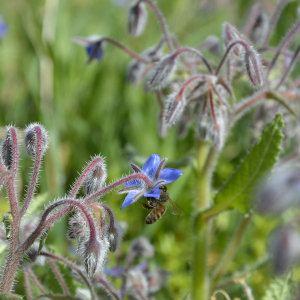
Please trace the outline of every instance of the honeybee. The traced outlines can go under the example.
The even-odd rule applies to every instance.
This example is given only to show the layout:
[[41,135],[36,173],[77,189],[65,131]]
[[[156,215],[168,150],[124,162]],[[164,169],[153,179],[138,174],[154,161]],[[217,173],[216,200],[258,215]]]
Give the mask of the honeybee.
[[161,185],[159,188],[161,191],[160,197],[161,198],[157,199],[153,197],[147,197],[148,206],[147,204],[145,204],[141,203],[143,208],[147,210],[151,210],[151,211],[146,218],[146,224],[152,224],[159,220],[165,213],[167,209],[163,204],[169,203],[167,204],[170,204],[168,206],[172,214],[176,215],[183,216],[184,214],[183,210],[175,203],[171,200],[167,191],[167,187],[165,185]]

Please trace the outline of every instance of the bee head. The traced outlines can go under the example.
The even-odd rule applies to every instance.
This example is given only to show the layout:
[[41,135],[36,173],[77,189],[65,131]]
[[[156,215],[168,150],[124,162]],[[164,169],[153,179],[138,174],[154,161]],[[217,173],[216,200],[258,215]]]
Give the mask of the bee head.
[[162,192],[166,192],[167,191],[167,187],[165,185],[161,185],[159,188]]

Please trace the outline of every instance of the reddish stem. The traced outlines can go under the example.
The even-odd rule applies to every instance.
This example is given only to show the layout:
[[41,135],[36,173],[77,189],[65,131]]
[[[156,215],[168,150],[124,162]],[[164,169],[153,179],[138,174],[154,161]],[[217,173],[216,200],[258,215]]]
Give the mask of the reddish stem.
[[284,7],[290,0],[281,0],[276,6],[274,11],[270,19],[270,22],[264,39],[263,46],[264,47],[268,45],[271,35],[279,19],[280,15],[280,14]]
[[146,64],[148,64],[151,62],[146,59],[140,56],[131,50],[120,43],[108,37],[104,37],[103,39],[102,37],[102,41],[105,41],[111,44],[112,44],[117,47],[130,56],[135,59]]
[[189,52],[194,54],[200,58],[206,66],[208,70],[212,75],[213,71],[213,70],[211,66],[207,60],[198,50],[191,48],[186,47],[184,48],[179,49],[174,53],[172,55],[173,59],[174,59],[182,53],[185,52]]
[[300,44],[299,44],[290,63],[288,67],[285,71],[280,81],[275,88],[276,91],[282,84],[283,83],[290,72],[292,67],[294,64],[300,51]]
[[75,198],[75,197],[83,182],[89,173],[93,168],[93,167],[99,163],[103,163],[103,160],[99,157],[95,157],[97,158],[93,159],[82,173],[78,180],[77,181],[74,185],[70,193],[69,192],[69,197],[71,198]]
[[25,199],[24,204],[20,212],[20,216],[22,219],[22,217],[26,212],[28,208],[33,197],[37,182],[40,169],[42,153],[42,150],[43,136],[41,128],[39,126],[35,126],[32,130],[36,131],[35,132],[36,138],[36,146],[35,161],[32,175],[31,182],[28,189],[26,198]]
[[185,90],[192,82],[198,79],[207,80],[208,76],[206,75],[195,75],[185,82],[178,94],[178,96],[182,98]]
[[210,104],[212,115],[216,129],[219,131],[219,126],[217,122],[214,109],[213,100],[213,96],[211,87],[209,87],[208,92],[209,94]]
[[47,258],[47,260],[51,267],[54,273],[57,278],[57,279],[60,284],[62,289],[66,295],[70,295],[70,292],[62,275],[58,269],[56,265],[52,260],[51,258]]
[[32,280],[41,292],[45,294],[46,292],[46,291],[35,275],[33,271],[29,268],[28,267],[27,271]]
[[89,289],[91,294],[91,299],[94,300],[95,298],[93,287],[91,285],[88,279],[78,267],[72,262],[65,258],[60,257],[51,253],[49,253],[41,251],[39,254],[40,255],[48,257],[52,259],[58,260],[67,265],[71,268],[74,269],[83,280]]
[[215,74],[217,76],[219,73],[222,67],[233,47],[237,44],[238,44],[242,45],[245,49],[245,51],[249,50],[251,47],[246,41],[241,39],[236,39],[238,40],[234,40],[229,43],[226,49],[226,51],[221,60]]
[[24,277],[25,285],[26,293],[28,300],[32,300],[33,299],[31,290],[30,285],[30,281],[29,276],[26,269],[25,271],[24,269]]
[[80,202],[73,199],[64,199],[54,203],[45,210],[41,218],[40,222],[36,228],[31,234],[24,242],[22,245],[20,245],[16,252],[17,253],[23,254],[34,242],[48,227],[44,226],[48,223],[46,221],[47,217],[51,212],[51,211],[55,209],[59,206],[67,204],[71,205],[70,210],[70,211],[74,208],[71,206],[77,206],[84,214],[88,223],[89,223],[90,233],[90,239],[92,240],[96,240],[97,238],[96,233],[96,229],[91,215],[87,208],[81,203]]
[[150,0],[139,0],[139,2],[144,2],[148,4],[152,9],[155,13],[158,19],[162,29],[165,40],[168,46],[170,52],[174,51],[173,50],[172,41],[170,33],[168,29],[168,27],[162,13],[161,12],[155,4]]
[[279,56],[284,48],[288,48],[290,44],[293,40],[297,33],[300,29],[300,19],[294,26],[289,33],[285,36],[280,44],[274,57],[269,65],[267,73],[267,78],[270,73],[271,70],[274,66]]

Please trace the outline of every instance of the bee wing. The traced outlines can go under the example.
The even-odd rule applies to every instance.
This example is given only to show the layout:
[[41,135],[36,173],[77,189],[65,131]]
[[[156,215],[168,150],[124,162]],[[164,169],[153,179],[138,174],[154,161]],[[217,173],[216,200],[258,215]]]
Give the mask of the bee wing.
[[166,203],[168,207],[173,215],[177,215],[181,216],[185,215],[185,214],[181,208],[174,202],[169,198],[167,202]]

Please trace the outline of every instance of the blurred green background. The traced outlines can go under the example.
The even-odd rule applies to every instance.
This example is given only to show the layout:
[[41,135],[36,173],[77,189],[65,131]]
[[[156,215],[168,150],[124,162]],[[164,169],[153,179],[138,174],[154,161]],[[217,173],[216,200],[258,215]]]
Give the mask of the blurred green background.
[[[40,182],[39,193],[48,192],[48,202],[64,195],[87,162],[93,156],[100,153],[106,157],[109,182],[130,172],[129,163],[133,161],[141,166],[150,154],[157,153],[162,157],[168,157],[171,164],[194,153],[194,132],[191,128],[186,138],[178,139],[174,128],[170,129],[166,138],[160,138],[157,131],[157,118],[159,110],[154,94],[143,93],[143,86],[135,87],[128,85],[125,80],[127,68],[130,58],[113,46],[107,45],[104,59],[99,65],[96,61],[86,66],[87,57],[84,48],[72,43],[73,36],[87,36],[94,34],[111,37],[139,53],[158,42],[161,37],[161,31],[152,11],[148,10],[149,16],[145,32],[141,37],[136,38],[128,35],[126,30],[127,6],[114,4],[122,1],[70,0],[13,0],[0,2],[0,13],[10,29],[0,43],[0,122],[2,139],[6,125],[12,124],[22,129],[31,122],[39,122],[47,128],[50,138],[50,146],[46,155]],[[171,272],[167,287],[157,294],[157,299],[182,299],[189,289],[191,248],[191,221],[194,179],[191,166],[186,165],[181,168],[184,175],[168,188],[172,199],[182,207],[186,215],[180,218],[167,213],[159,222],[150,226],[145,225],[146,212],[137,204],[120,211],[124,196],[111,193],[102,198],[114,211],[117,219],[128,223],[128,229],[121,248],[124,256],[132,239],[141,235],[148,237],[155,247],[156,253],[150,264],[151,268],[161,267]],[[195,46],[203,42],[208,35],[221,36],[222,25],[226,20],[241,30],[254,1],[246,0],[230,1],[158,0],[157,4],[165,16],[170,28],[182,45]],[[221,185],[247,151],[252,137],[249,127],[253,118],[253,113],[248,113],[239,123],[230,136],[217,165],[214,182],[215,189]],[[241,249],[238,253],[231,270],[241,270],[265,255],[267,237],[279,221],[255,217],[247,234],[254,239],[245,238]],[[222,252],[240,217],[237,212],[233,211],[220,215],[215,223],[216,238],[211,241],[212,247],[209,264],[215,265]],[[61,255],[69,255],[69,244],[65,239],[66,219],[54,226],[47,240]],[[296,8],[299,2],[295,1],[287,6],[271,42],[275,45],[296,20]],[[250,275],[248,282],[258,300],[263,295],[265,286],[271,281],[269,265]],[[23,193],[29,177],[31,163],[22,147],[22,156],[19,179],[19,192]],[[234,88],[239,98],[251,91],[247,83]],[[233,296],[243,297],[245,291],[238,285],[234,285],[228,289]],[[3,190],[0,195],[0,214],[9,211]],[[273,9],[275,1],[260,1],[269,14]],[[114,266],[116,256],[110,254],[108,264]],[[22,278],[16,290],[22,293]]]

